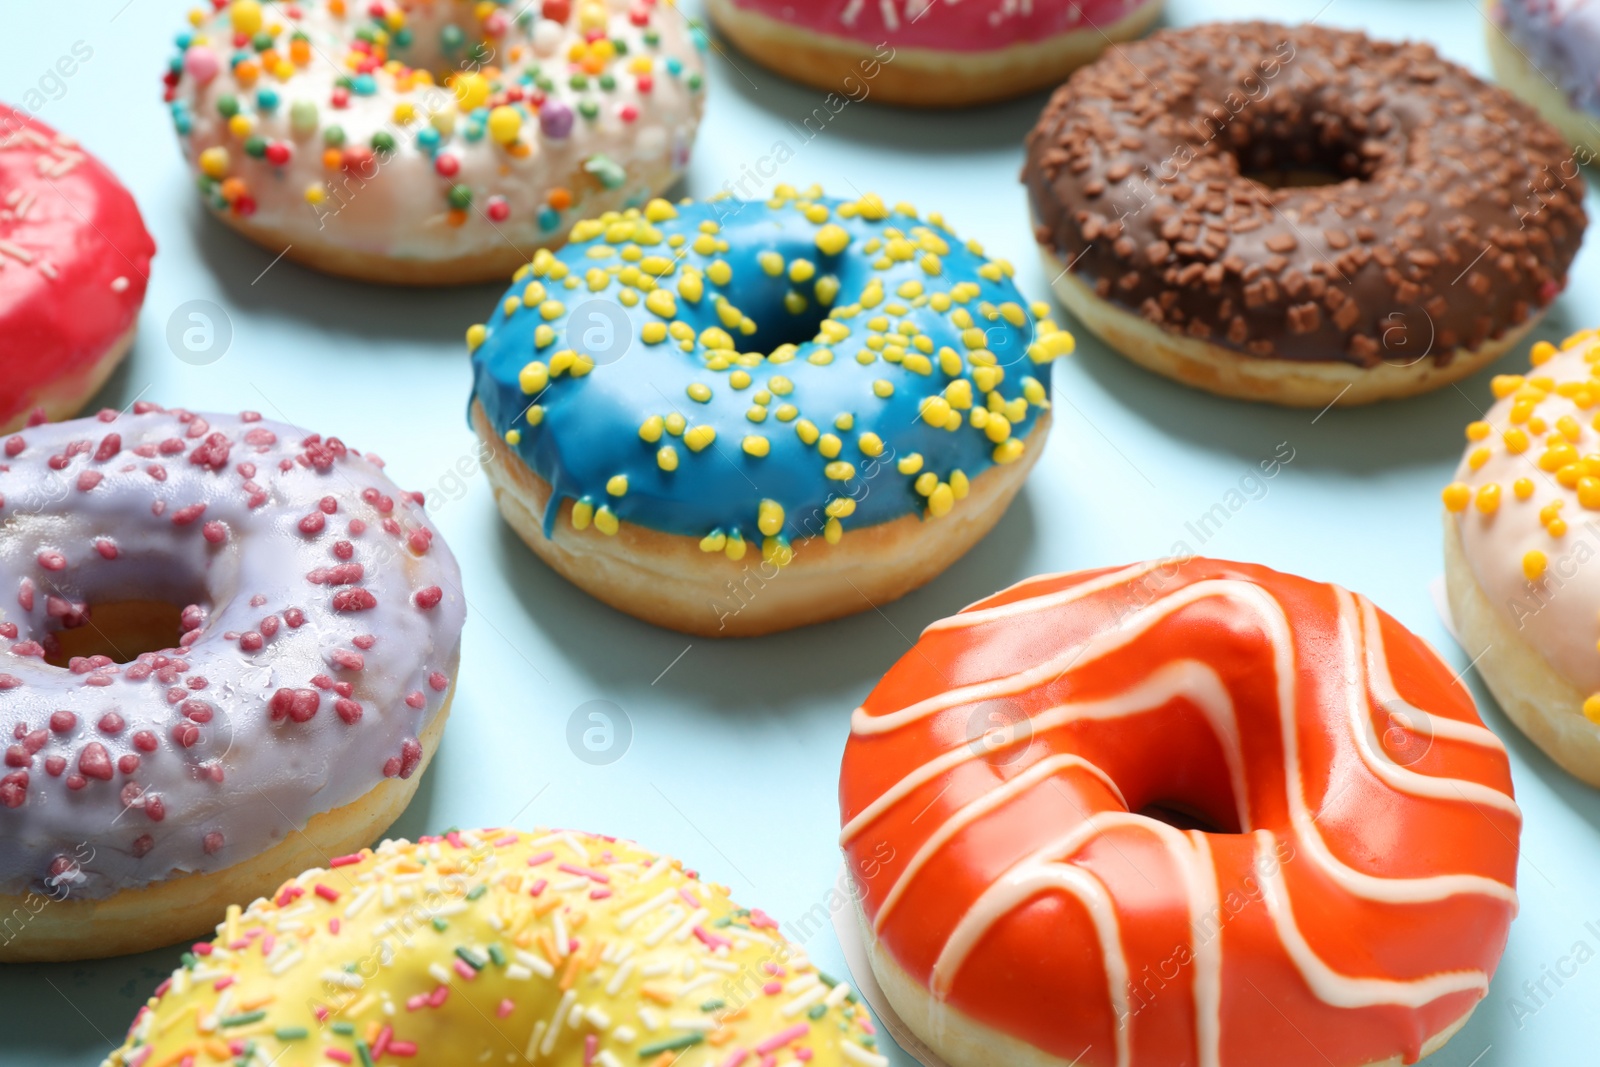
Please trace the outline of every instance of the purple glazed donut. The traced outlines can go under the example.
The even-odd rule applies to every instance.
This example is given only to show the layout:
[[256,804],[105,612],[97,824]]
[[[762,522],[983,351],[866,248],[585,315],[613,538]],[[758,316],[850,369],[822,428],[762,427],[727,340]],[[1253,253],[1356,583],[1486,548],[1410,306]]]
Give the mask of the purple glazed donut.
[[81,958],[148,948],[209,928],[223,916],[220,902],[269,891],[297,870],[371,843],[404,807],[439,737],[450,701],[465,611],[457,564],[423,511],[422,496],[397,489],[377,457],[256,415],[201,415],[140,402],[132,412],[33,427],[0,441],[0,743],[0,918],[0,960]]

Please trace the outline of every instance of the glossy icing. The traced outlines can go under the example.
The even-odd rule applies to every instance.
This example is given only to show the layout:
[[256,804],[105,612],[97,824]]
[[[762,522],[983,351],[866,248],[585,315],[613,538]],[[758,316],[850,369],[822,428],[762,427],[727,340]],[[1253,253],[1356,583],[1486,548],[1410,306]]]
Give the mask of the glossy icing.
[[[752,540],[781,563],[794,540],[887,522],[908,514],[944,515],[965,495],[970,481],[992,465],[1015,461],[1049,396],[1050,360],[1071,351],[1072,337],[1026,303],[1011,281],[1011,266],[953,238],[937,214],[921,218],[909,204],[888,208],[875,195],[845,202],[781,187],[771,201],[651,202],[645,210],[580,223],[560,253],[540,252],[486,324],[470,330],[476,393],[493,425],[531,469],[555,488],[544,525],[553,530],[563,497],[577,501],[573,523],[614,534],[619,521],[703,539],[702,548],[739,558]],[[599,364],[582,348],[592,329],[601,329],[609,363]]]
[[814,32],[856,39],[871,46],[881,44],[958,52],[979,52],[1038,42],[1054,36],[1078,32],[1092,33],[1113,25],[1139,9],[1159,0],[733,0],[734,5]]
[[1590,0],[1498,0],[1490,8],[1492,18],[1541,76],[1553,80],[1567,96],[1572,107],[1587,114],[1600,116],[1600,6]]
[[[1496,401],[1483,418],[1468,425],[1466,449],[1453,481],[1442,493],[1447,509],[1454,515],[1464,554],[1480,587],[1506,623],[1537,649],[1554,670],[1574,686],[1590,694],[1600,694],[1600,627],[1595,614],[1600,601],[1600,577],[1587,562],[1600,552],[1600,532],[1587,513],[1600,509],[1600,433],[1594,406],[1600,402],[1600,332],[1590,330],[1568,337],[1559,351],[1547,341],[1532,346],[1532,369],[1525,375],[1496,375],[1491,384]],[[1591,696],[1584,712],[1600,724],[1600,696]]]
[[[1313,1061],[1344,1067],[1418,1056],[1423,1045],[1483,998],[1516,908],[1514,884],[1520,823],[1503,746],[1478,720],[1470,697],[1427,646],[1361,596],[1257,566],[1194,558],[1030,579],[931,626],[854,714],[841,774],[842,841],[872,926],[890,957],[946,1004],[1056,1056],[1096,1067],[1249,1067]],[[1207,829],[1184,829],[1145,814],[1154,805],[1185,812]]]
[[[358,800],[386,775],[410,776],[422,754],[418,740],[445,702],[464,617],[459,571],[416,496],[395,488],[376,457],[255,415],[199,415],[140,402],[132,413],[37,426],[0,441],[0,727],[7,746],[0,774],[0,893],[18,894],[64,872],[58,860],[89,844],[94,858],[69,870],[74,897],[100,897],[190,871],[213,872],[256,855],[319,814]],[[172,647],[118,665],[105,657],[76,658],[65,668],[44,660],[61,631],[94,625],[95,605],[132,599],[188,605]]]
[[510,245],[531,248],[550,242],[577,217],[626,202],[640,203],[685,166],[703,102],[702,38],[670,0],[544,0],[531,3],[455,0],[306,0],[278,5],[236,0],[213,13],[197,9],[167,74],[167,96],[185,156],[197,170],[202,199],[214,210],[247,217],[293,240],[334,240],[352,249],[402,258],[451,259]]
[[35,406],[38,393],[52,382],[87,373],[134,323],[144,297],[154,246],[131,195],[107,168],[84,151],[76,141],[25,114],[0,104],[0,428],[15,424]]
[[198,945],[135,1018],[127,1042],[104,1062],[110,1067],[227,1061],[245,1067],[408,1061],[443,1067],[506,1061],[568,1067],[668,1067],[887,1067],[868,1013],[849,986],[820,973],[766,914],[734,905],[725,887],[706,883],[678,863],[624,841],[565,831],[482,830],[380,845],[290,880],[271,898],[230,909],[215,941]]

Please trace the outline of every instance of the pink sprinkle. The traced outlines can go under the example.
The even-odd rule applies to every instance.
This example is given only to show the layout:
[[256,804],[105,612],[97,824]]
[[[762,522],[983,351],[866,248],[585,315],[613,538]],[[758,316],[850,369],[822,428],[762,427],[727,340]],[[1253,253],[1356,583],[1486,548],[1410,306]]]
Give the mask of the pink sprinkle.
[[328,925],[330,934],[335,935],[339,934],[341,927],[341,923],[338,917],[330,918]]
[[739,1067],[748,1058],[749,1054],[748,1050],[740,1048],[733,1051],[721,1062],[720,1067]]
[[262,939],[261,943],[263,956],[270,956],[276,944],[275,936],[271,934],[267,934]]
[[519,836],[515,834],[509,834],[496,839],[493,843],[494,847],[505,847],[519,842]]
[[393,1036],[393,1027],[385,1024],[371,1048],[371,1055],[374,1060],[379,1060],[387,1049]]
[[214,984],[215,991],[220,992],[235,983],[235,977],[231,975],[227,975],[217,979]]
[[324,1053],[327,1058],[341,1063],[348,1064],[353,1063],[353,1057],[349,1053],[339,1049],[330,1047],[326,1049]]
[[546,850],[528,857],[527,864],[530,866],[536,866],[545,863],[554,858],[554,852]]
[[65,556],[57,551],[47,550],[39,553],[36,559],[40,566],[47,570],[58,571],[65,569],[67,562]]
[[598,1050],[598,1035],[590,1033],[585,1036],[583,1063],[584,1067],[590,1067]]
[[196,955],[203,956],[208,956],[212,954],[214,947],[211,943],[195,943],[192,948]]
[[709,948],[714,951],[721,946],[732,946],[732,942],[728,939],[708,932],[698,924],[693,930],[694,935]]
[[428,1002],[430,1006],[436,1008],[442,1006],[448,998],[450,993],[449,987],[444,985],[439,985],[429,997]]
[[759,909],[752,909],[747,921],[751,927],[760,929],[764,928],[777,929],[780,925],[767,914]]
[[530,889],[530,895],[534,897],[540,896],[549,883],[544,879],[538,879]]
[[803,1047],[795,1050],[795,1057],[799,1060],[806,1062],[810,1061],[813,1057],[814,1053],[812,1049],[808,1047]]
[[501,1018],[505,1018],[512,1014],[515,1009],[515,1004],[511,999],[507,998],[500,1001],[497,1007],[497,1015]]
[[387,1052],[396,1056],[406,1058],[413,1057],[417,1050],[417,1045],[412,1042],[393,1040],[388,1045]]
[[477,977],[477,972],[462,960],[458,958],[454,961],[454,970],[466,980],[471,981]]
[[701,905],[697,898],[691,893],[687,887],[679,887],[678,891],[681,897],[693,908],[698,909]]
[[406,1000],[405,1004],[408,1011],[415,1011],[429,1005],[429,995],[424,993],[414,995]]
[[336,868],[356,864],[361,862],[363,858],[361,854],[357,853],[333,858],[330,862],[330,868]]
[[314,891],[316,895],[330,902],[338,901],[340,895],[338,891],[322,883],[319,883],[314,886]]
[[563,862],[558,867],[558,871],[588,878],[593,881],[604,883],[609,883],[609,876],[597,871]]
[[769,996],[775,996],[781,993],[783,988],[781,983],[775,981],[767,983],[763,987],[763,992]]
[[206,510],[206,506],[203,502],[184,506],[172,514],[171,521],[173,525],[182,526],[189,525],[198,519]]
[[809,1023],[800,1023],[765,1039],[754,1048],[758,1054],[764,1055],[775,1052],[793,1041],[805,1036],[809,1033]]
[[612,895],[612,890],[605,887],[600,887],[591,891],[589,895],[591,900],[602,900],[608,898]]
[[867,1015],[863,1013],[859,1020],[862,1027],[863,1031],[869,1035],[874,1035],[878,1032],[871,1020]]

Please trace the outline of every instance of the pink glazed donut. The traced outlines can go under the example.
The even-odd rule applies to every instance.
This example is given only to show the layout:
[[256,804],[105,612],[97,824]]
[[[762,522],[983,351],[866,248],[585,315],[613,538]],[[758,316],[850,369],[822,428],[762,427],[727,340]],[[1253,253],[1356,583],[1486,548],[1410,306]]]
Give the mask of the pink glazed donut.
[[204,932],[220,920],[228,903],[270,891],[296,871],[370,844],[405,807],[436,744],[450,704],[465,611],[457,564],[422,510],[422,497],[395,488],[376,457],[255,415],[201,415],[139,402],[131,413],[41,425],[0,440],[0,732],[0,960],[62,960],[140,951]]
[[720,31],[744,52],[783,75],[831,92],[817,118],[824,123],[846,104],[870,98],[913,107],[960,107],[1002,100],[1060,83],[1071,71],[1094,59],[1108,44],[1138,37],[1159,16],[1165,0],[707,0],[708,11]]

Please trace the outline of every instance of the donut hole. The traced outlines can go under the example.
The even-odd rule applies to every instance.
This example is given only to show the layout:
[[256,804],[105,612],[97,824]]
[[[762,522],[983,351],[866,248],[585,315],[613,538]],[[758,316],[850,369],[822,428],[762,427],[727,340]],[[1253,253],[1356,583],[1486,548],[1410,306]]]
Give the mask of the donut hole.
[[1230,148],[1243,177],[1268,189],[1300,188],[1334,185],[1353,180],[1361,183],[1373,179],[1386,154],[1363,150],[1371,143],[1361,130],[1372,126],[1365,116],[1349,115],[1320,101],[1307,104],[1296,122],[1273,116],[1244,128]]
[[1174,800],[1164,800],[1147,804],[1136,813],[1142,816],[1185,831],[1194,830],[1209,834],[1236,834],[1240,832],[1236,817],[1225,823],[1219,823],[1210,814],[1182,801]]
[[103,656],[118,664],[130,662],[142,654],[176,648],[183,632],[183,606],[161,600],[137,599],[133,600],[111,600],[92,605],[79,624],[67,626],[51,632],[43,643],[46,649],[45,662],[65,669],[73,659]]
[[769,354],[784,344],[803,345],[816,339],[822,324],[832,309],[813,298],[807,299],[805,307],[798,312],[791,311],[783,302],[789,289],[769,300],[761,300],[745,310],[756,324],[756,333],[741,338],[738,342],[741,348]]

